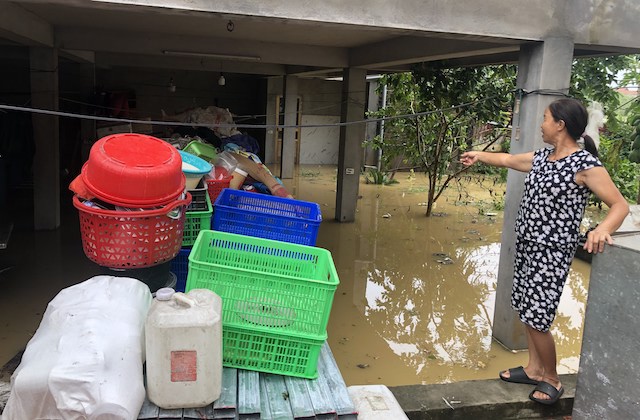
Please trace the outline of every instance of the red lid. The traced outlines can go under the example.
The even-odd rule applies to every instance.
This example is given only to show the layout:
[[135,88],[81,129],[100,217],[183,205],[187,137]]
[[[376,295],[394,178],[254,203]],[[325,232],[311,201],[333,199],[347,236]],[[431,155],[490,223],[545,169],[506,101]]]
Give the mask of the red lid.
[[92,146],[88,160],[83,166],[81,176],[87,189],[100,199],[117,205],[146,207],[163,205],[172,201],[184,191],[186,179],[182,171],[182,161],[177,149],[161,139],[146,135],[131,133],[109,135],[99,140]]

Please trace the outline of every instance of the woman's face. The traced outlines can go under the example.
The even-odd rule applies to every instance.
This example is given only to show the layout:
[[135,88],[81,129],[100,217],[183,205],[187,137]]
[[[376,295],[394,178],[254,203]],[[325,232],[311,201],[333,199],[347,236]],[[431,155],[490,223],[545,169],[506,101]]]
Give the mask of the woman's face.
[[542,137],[544,142],[548,144],[555,144],[555,140],[564,127],[564,122],[560,121],[555,121],[548,107],[547,109],[546,107],[543,118],[543,122],[541,126]]

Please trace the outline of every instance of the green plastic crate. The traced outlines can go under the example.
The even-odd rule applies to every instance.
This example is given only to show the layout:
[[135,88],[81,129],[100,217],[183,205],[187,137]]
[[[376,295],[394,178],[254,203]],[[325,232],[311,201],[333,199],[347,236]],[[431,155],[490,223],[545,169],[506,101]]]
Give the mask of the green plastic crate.
[[321,349],[326,337],[316,340],[273,333],[260,332],[237,327],[223,326],[223,365],[227,367],[233,367],[255,371],[313,379],[317,378],[317,364]]
[[320,248],[211,230],[201,230],[190,254],[186,290],[201,288],[212,290],[222,298],[223,305],[222,314],[223,326],[241,327],[264,332],[272,332],[317,340],[326,335],[326,329],[335,292],[339,281],[330,251]]
[[184,229],[183,232],[182,247],[194,245],[200,231],[204,229],[210,229],[213,210],[209,196],[205,193],[202,198],[207,201],[206,202],[207,211],[187,211],[185,217]]

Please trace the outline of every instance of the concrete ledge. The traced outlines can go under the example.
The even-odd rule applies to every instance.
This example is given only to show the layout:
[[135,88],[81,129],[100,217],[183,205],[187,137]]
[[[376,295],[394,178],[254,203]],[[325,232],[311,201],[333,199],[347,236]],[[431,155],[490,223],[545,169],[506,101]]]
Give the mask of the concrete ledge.
[[[545,406],[534,402],[529,399],[529,393],[534,389],[533,385],[518,384],[508,383],[499,379],[466,381],[444,384],[398,386],[389,388],[410,420],[471,419],[522,419],[551,418],[571,415],[573,405],[577,375],[561,375],[561,381],[565,390],[561,399],[554,406]],[[454,408],[449,407],[444,399]]]

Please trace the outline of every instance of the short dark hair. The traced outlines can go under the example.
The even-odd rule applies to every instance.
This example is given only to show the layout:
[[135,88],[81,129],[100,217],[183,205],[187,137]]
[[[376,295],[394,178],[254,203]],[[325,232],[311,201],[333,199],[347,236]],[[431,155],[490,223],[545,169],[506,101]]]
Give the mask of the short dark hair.
[[581,102],[572,98],[562,98],[551,103],[548,108],[555,121],[564,121],[568,134],[576,141],[582,137],[585,139],[585,149],[597,158],[598,154],[594,141],[588,136],[584,134],[588,121],[588,112]]

